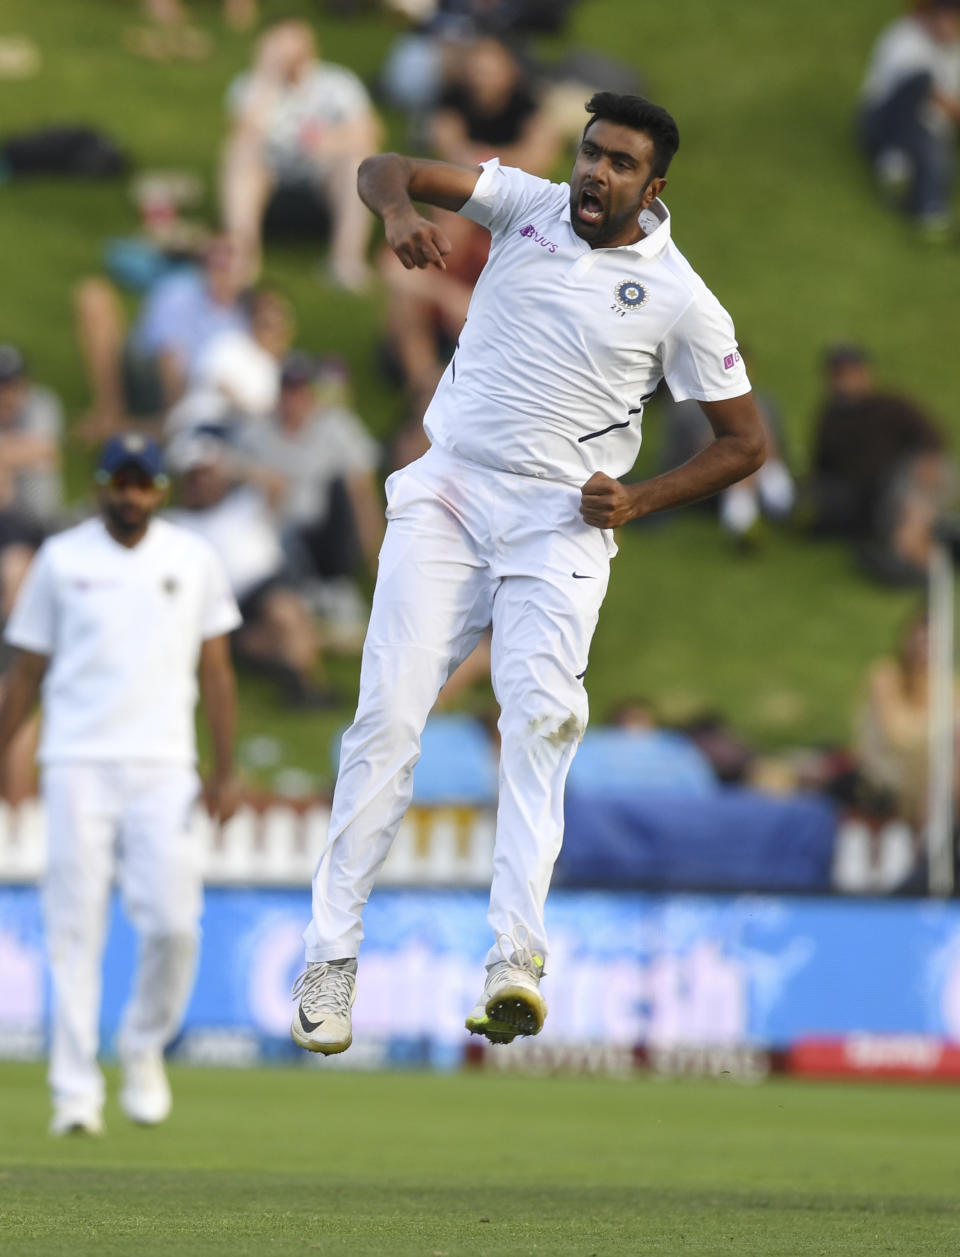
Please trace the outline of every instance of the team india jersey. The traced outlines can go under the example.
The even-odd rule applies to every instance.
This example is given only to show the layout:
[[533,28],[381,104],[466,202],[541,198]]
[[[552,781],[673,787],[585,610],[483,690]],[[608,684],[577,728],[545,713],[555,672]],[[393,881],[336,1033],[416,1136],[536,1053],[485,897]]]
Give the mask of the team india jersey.
[[144,539],[130,549],[113,540],[101,520],[93,519],[46,540],[30,567],[6,630],[6,638],[13,646],[51,657],[43,684],[44,725],[39,757],[45,764],[65,760],[139,760],[190,764],[195,758],[194,710],[197,694],[196,670],[202,641],[233,631],[241,619],[218,557],[205,541],[163,520],[152,520]]
[[646,236],[633,245],[593,249],[576,235],[571,224],[569,189],[492,161],[485,163],[476,187],[461,213],[491,230],[490,257],[477,283],[457,349],[425,414],[424,425],[431,442],[465,459],[507,471],[580,485],[596,470],[618,478],[632,468],[640,448],[642,411],[664,378],[675,400],[720,401],[751,391],[729,315],[671,241],[669,212],[659,199],[640,218]]

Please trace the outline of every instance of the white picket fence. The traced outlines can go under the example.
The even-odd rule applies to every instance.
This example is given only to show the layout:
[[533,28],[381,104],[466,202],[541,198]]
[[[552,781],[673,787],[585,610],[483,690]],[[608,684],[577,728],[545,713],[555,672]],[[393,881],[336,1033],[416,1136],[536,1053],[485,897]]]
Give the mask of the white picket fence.
[[[245,805],[220,829],[199,808],[192,817],[192,831],[204,854],[204,881],[211,885],[308,885],[328,833],[329,809],[321,804],[301,809],[281,802],[260,810]],[[494,826],[493,814],[473,807],[410,808],[378,880],[379,884],[400,885],[489,886],[492,870]],[[46,821],[42,802],[34,798],[14,809],[0,802],[0,882],[37,882],[45,872],[47,844]]]

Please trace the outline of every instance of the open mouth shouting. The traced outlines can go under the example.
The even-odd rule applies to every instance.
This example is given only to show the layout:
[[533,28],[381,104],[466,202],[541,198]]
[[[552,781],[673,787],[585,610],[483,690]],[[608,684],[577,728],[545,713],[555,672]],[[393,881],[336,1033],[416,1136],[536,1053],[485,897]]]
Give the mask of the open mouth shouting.
[[583,186],[580,191],[576,207],[577,216],[585,224],[592,226],[598,225],[604,220],[606,213],[606,208],[603,201],[597,191],[588,186]]

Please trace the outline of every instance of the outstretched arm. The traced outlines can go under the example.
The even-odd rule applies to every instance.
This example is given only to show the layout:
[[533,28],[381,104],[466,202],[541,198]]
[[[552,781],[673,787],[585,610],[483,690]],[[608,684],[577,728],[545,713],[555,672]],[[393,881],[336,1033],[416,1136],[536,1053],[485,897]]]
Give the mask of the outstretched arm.
[[453,211],[459,210],[471,196],[481,172],[478,167],[462,167],[446,163],[415,159],[392,153],[369,157],[360,164],[358,179],[358,192],[365,204],[384,221],[387,242],[407,269],[434,266],[441,270],[446,270],[443,259],[452,247],[447,237],[435,224],[418,213],[412,202],[417,201]]
[[18,648],[6,678],[6,684],[0,708],[0,758],[4,757],[12,740],[29,716],[37,699],[40,685],[49,661],[48,656]]
[[748,476],[761,466],[767,454],[764,427],[751,392],[735,398],[700,404],[713,430],[716,439],[686,463],[662,475],[630,485],[625,485],[601,472],[595,473],[581,489],[581,514],[586,523],[602,528],[612,528],[652,513],[685,505],[711,495]]

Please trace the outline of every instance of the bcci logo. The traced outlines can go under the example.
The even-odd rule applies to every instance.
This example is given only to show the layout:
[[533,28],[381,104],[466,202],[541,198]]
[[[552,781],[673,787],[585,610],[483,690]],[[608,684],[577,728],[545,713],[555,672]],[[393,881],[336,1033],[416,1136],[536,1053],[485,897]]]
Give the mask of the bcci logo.
[[623,311],[629,311],[638,309],[646,303],[648,297],[648,293],[645,287],[637,281],[626,280],[619,283],[615,288],[614,295],[616,304],[614,308],[618,308]]

